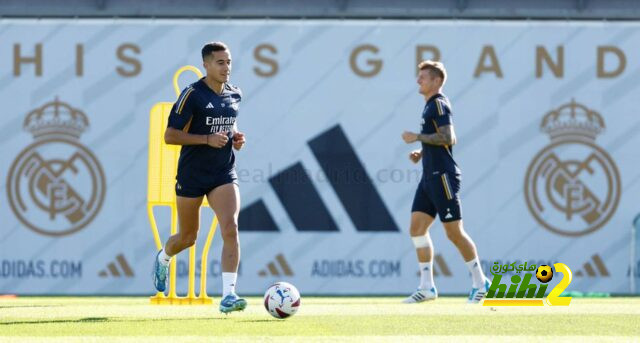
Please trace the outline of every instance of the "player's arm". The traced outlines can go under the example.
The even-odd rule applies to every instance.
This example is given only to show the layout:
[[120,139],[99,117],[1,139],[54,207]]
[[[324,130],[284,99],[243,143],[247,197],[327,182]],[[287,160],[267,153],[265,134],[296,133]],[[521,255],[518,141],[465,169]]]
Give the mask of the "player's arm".
[[175,145],[209,145],[215,148],[220,148],[224,146],[229,139],[224,132],[207,135],[193,134],[188,132],[189,127],[193,116],[193,111],[196,105],[196,96],[193,94],[194,90],[192,87],[187,87],[181,94],[171,110],[168,120],[168,125],[164,137],[165,143]]
[[422,149],[416,149],[418,150],[411,151],[409,155],[409,159],[414,163],[418,163],[422,157]]
[[226,145],[229,139],[225,132],[221,132],[207,135],[192,134],[169,126],[165,132],[164,139],[166,144],[177,145],[208,145],[215,148],[220,148]]
[[419,134],[405,131],[402,136],[406,143],[412,143],[416,141],[419,141],[426,144],[438,146],[450,146],[455,145],[457,141],[453,125],[451,110],[447,102],[437,99],[436,100],[436,106],[434,107],[434,111],[438,111],[431,114],[433,124],[436,128],[436,133],[430,134]]
[[244,133],[243,133],[239,131],[237,126],[237,122],[235,122],[232,129],[233,137],[232,135],[233,145],[234,149],[239,150],[242,148],[245,143],[246,142]]
[[438,128],[438,132],[431,134],[419,134],[407,131],[402,134],[403,139],[407,144],[419,141],[426,144],[440,146],[450,146],[456,144],[457,141],[453,127],[453,125],[445,125]]
[[457,144],[457,139],[454,130],[453,125],[445,125],[438,128],[438,132],[431,134],[419,134],[416,138],[417,140],[426,144],[441,146],[451,146]]
[[169,126],[165,132],[164,140],[166,144],[179,145],[209,145],[216,148],[224,147],[229,138],[223,133],[217,133],[206,135],[192,134]]

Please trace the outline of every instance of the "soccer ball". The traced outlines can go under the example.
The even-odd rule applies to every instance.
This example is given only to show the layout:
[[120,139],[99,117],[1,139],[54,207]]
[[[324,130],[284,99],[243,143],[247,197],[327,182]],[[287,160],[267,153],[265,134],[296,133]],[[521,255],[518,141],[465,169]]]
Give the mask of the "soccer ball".
[[553,276],[553,272],[551,267],[547,265],[540,265],[537,269],[536,273],[536,277],[539,281],[543,283],[547,283],[551,280]]
[[264,298],[264,305],[267,311],[275,318],[282,319],[292,316],[296,313],[300,306],[300,295],[296,287],[289,283],[285,282],[278,282],[269,287],[269,288],[266,292]]

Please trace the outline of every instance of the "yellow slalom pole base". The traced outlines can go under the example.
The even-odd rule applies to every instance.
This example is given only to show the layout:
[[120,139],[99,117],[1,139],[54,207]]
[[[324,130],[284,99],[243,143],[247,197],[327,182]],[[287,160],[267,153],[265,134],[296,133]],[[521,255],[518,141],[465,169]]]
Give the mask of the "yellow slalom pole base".
[[[218,222],[217,218],[215,214],[203,248],[201,260],[200,287],[200,291],[198,296],[195,295],[196,246],[195,245],[189,249],[189,266],[188,289],[187,295],[182,297],[177,295],[176,290],[176,258],[172,259],[170,266],[170,271],[169,294],[165,295],[163,292],[159,292],[150,298],[150,304],[157,305],[209,305],[213,304],[213,299],[209,297],[206,291],[206,279],[208,254],[215,234]],[[160,246],[160,242],[157,225],[153,213],[153,206],[150,206],[148,211],[154,234],[154,238],[157,237],[156,244]],[[169,206],[171,209],[171,234],[177,233],[177,209],[173,204]]]
[[150,297],[150,303],[154,305],[209,305],[213,304],[213,299],[207,296],[205,297],[166,297],[163,293],[159,293],[154,296]]

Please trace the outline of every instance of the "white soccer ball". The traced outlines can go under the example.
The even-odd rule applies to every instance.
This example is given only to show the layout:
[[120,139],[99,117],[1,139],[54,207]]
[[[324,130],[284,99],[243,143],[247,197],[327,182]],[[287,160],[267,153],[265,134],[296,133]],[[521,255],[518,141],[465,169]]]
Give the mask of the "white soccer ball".
[[300,295],[296,287],[289,283],[285,282],[278,282],[269,287],[269,288],[266,292],[264,298],[264,305],[267,311],[275,318],[282,319],[292,316],[296,313],[300,306]]

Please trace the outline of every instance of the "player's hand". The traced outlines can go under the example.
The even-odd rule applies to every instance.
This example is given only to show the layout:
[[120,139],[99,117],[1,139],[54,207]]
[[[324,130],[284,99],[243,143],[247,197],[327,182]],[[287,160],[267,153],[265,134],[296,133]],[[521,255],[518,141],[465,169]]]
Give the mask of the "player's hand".
[[229,139],[226,132],[219,132],[217,133],[211,134],[207,136],[207,145],[208,145],[215,148],[221,148],[225,146],[229,140]]
[[417,141],[417,139],[418,135],[414,133],[408,131],[404,131],[402,135],[402,138],[407,144],[412,143]]
[[237,131],[233,136],[233,145],[234,149],[239,150],[242,148],[246,141],[245,142],[245,138],[244,133]]
[[409,158],[413,163],[418,163],[420,160],[422,156],[422,154],[421,150],[415,150],[411,152],[410,151]]

